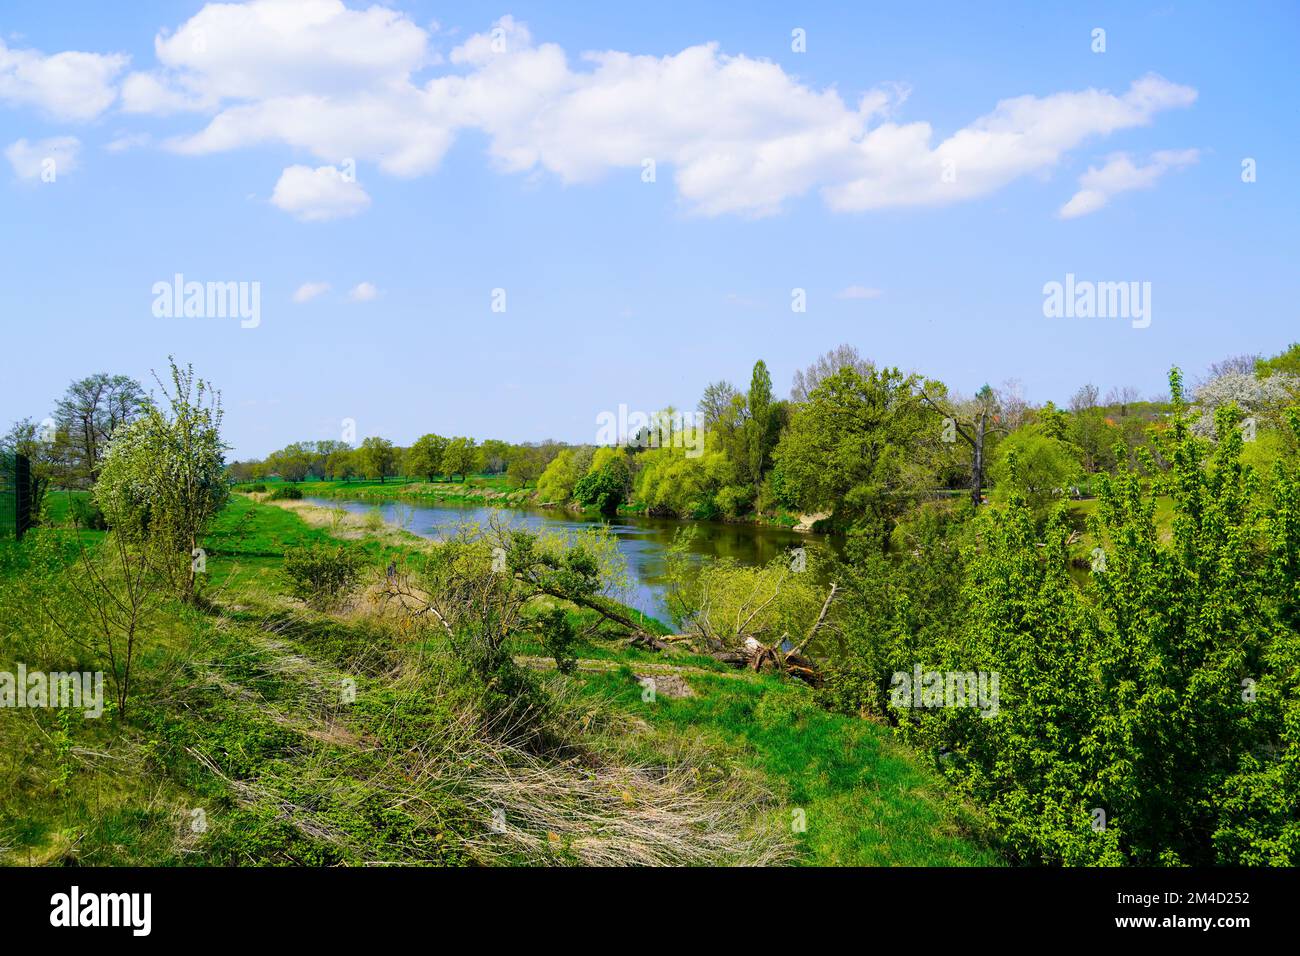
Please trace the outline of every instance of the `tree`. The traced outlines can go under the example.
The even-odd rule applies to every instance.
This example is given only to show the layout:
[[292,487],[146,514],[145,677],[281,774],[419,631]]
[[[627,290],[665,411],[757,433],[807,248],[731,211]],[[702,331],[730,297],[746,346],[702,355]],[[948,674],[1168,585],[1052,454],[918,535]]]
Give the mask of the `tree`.
[[371,480],[378,478],[383,484],[386,478],[395,474],[398,460],[397,452],[391,441],[377,436],[372,436],[365,439],[358,451],[358,457],[361,473]]
[[228,465],[227,470],[230,480],[236,483],[242,483],[250,481],[255,477],[254,462],[235,461]]
[[648,514],[708,519],[716,516],[718,509],[714,494],[724,485],[734,483],[734,466],[720,452],[706,448],[704,454],[692,457],[687,455],[685,449],[675,448],[652,449],[637,456],[639,471],[636,477],[636,500],[644,505]]
[[1030,406],[1023,394],[1022,383],[1017,379],[1006,379],[1002,386],[994,391],[998,408],[998,421],[1008,432],[1020,427],[1030,419]]
[[508,482],[512,487],[523,488],[538,481],[547,467],[560,450],[560,446],[551,440],[540,445],[524,444],[512,449],[507,469]]
[[321,479],[334,478],[334,473],[331,467],[331,461],[336,453],[350,450],[350,445],[340,440],[320,440],[315,443],[313,460],[311,468],[312,473]]
[[34,525],[40,523],[44,510],[45,498],[62,471],[62,463],[65,459],[66,444],[63,436],[57,433],[50,435],[47,429],[34,422],[28,417],[15,423],[4,437],[0,439],[0,451],[25,456],[29,462],[28,498],[31,504],[31,519]]
[[776,439],[772,416],[773,404],[772,385],[770,375],[764,362],[760,359],[754,366],[748,397],[748,419],[745,426],[746,460],[752,485],[756,491],[770,465],[770,455]]
[[1300,343],[1293,343],[1288,348],[1277,355],[1267,359],[1260,358],[1255,364],[1255,373],[1262,378],[1266,378],[1277,372],[1284,372],[1300,378]]
[[1121,417],[1127,416],[1129,406],[1137,402],[1140,396],[1139,390],[1134,386],[1123,386],[1110,389],[1106,398],[1106,403],[1111,406],[1119,406],[1119,413]]
[[885,551],[895,521],[916,498],[929,481],[915,459],[930,415],[920,402],[916,375],[904,375],[896,369],[873,370],[865,377],[850,369],[842,369],[820,383],[794,417],[774,454],[794,501],[806,511],[830,510],[837,525],[857,530]]
[[63,480],[70,487],[89,487],[97,477],[105,449],[116,429],[137,419],[148,405],[148,399],[140,384],[129,376],[98,373],[70,384],[56,408],[55,415],[59,430],[65,434],[69,459]]
[[543,504],[564,505],[571,499],[576,485],[586,474],[594,454],[594,449],[589,447],[563,449],[554,457],[538,480],[537,489],[538,501]]
[[1098,387],[1092,384],[1085,384],[1078,389],[1072,397],[1069,404],[1071,411],[1077,413],[1097,408],[1100,393]]
[[[1114,476],[1100,475],[1098,506],[1088,528],[1096,547],[1086,587],[1071,579],[1069,539],[1072,532],[1063,504],[1042,529],[1023,495],[1013,488],[1007,506],[983,513],[965,577],[961,626],[929,633],[915,629],[910,612],[894,619],[901,636],[881,635],[903,648],[905,661],[930,660],[937,673],[997,675],[994,721],[962,706],[894,710],[901,737],[946,757],[941,770],[994,819],[1013,861],[1075,865],[1294,865],[1300,858],[1300,774],[1300,591],[1300,481],[1293,469],[1275,468],[1268,488],[1243,461],[1239,410],[1227,405],[1217,412],[1214,444],[1196,435],[1176,369],[1171,373],[1172,413],[1158,440],[1163,469],[1147,454],[1138,468],[1121,459]],[[1299,408],[1289,416],[1289,426],[1300,433]],[[1158,514],[1172,510],[1167,527]]]
[[444,473],[443,459],[445,451],[449,443],[448,439],[433,433],[420,436],[407,453],[405,470],[407,474],[424,476],[429,482],[434,481],[437,475]]
[[1211,363],[1208,370],[1208,378],[1215,379],[1229,374],[1246,375],[1253,375],[1261,359],[1260,355],[1253,353],[1246,353],[1233,356]]
[[110,440],[94,490],[95,499],[116,534],[123,535],[136,546],[148,548],[160,557],[159,565],[177,585],[184,600],[194,601],[199,544],[210,522],[231,494],[225,477],[224,446],[219,432],[223,416],[220,396],[207,381],[196,378],[190,365],[182,369],[171,359],[170,389],[159,380],[166,404],[151,404],[142,417],[117,430]]
[[697,407],[705,430],[712,430],[729,412],[735,399],[739,397],[739,391],[728,382],[721,380],[707,385]]
[[1040,510],[1060,497],[1060,493],[1077,477],[1081,467],[1074,448],[1062,440],[1046,435],[1038,426],[1028,426],[1013,433],[1002,442],[998,450],[999,458],[991,471],[998,490],[1005,495],[1013,490],[1021,494],[1032,509]]
[[272,472],[288,482],[301,482],[306,478],[311,468],[315,453],[306,443],[296,442],[267,456],[267,464]]
[[458,473],[463,481],[467,478],[468,474],[476,472],[480,466],[480,449],[476,446],[475,439],[464,437],[457,437],[450,440],[443,454],[442,467],[444,472],[453,479]]
[[506,470],[511,447],[507,442],[495,439],[488,439],[483,441],[480,447],[481,459],[485,470],[492,474],[500,474]]
[[1111,470],[1115,465],[1114,445],[1120,434],[1114,423],[1100,407],[1088,406],[1077,409],[1067,420],[1066,439],[1080,450],[1085,471],[1091,473]]
[[[997,424],[999,407],[997,394],[986,383],[972,400],[960,409],[952,407],[939,394],[936,383],[932,383],[920,392],[921,399],[944,418],[944,428],[970,446],[972,453],[969,484],[972,507],[978,509],[983,500],[983,489],[985,466],[985,448],[988,431]],[[936,391],[936,397],[932,398],[928,393],[927,389]]]
[[1236,405],[1245,416],[1262,419],[1268,424],[1281,427],[1283,423],[1283,410],[1300,397],[1300,377],[1284,371],[1277,371],[1264,378],[1258,378],[1252,373],[1232,372],[1224,374],[1204,384],[1196,391],[1195,402],[1201,413],[1192,427],[1201,437],[1212,438],[1216,433],[1216,412],[1221,407]]
[[340,479],[347,481],[355,477],[359,472],[358,451],[345,444],[329,454],[326,460],[326,473],[334,480]]
[[864,378],[873,367],[875,363],[861,355],[856,347],[848,344],[842,344],[820,356],[817,360],[806,368],[795,372],[791,388],[790,397],[792,402],[799,404],[807,402],[812,391],[825,379],[844,368],[852,369]]
[[604,514],[614,514],[627,495],[630,485],[630,472],[627,456],[623,449],[605,446],[596,449],[588,472],[575,484],[572,495],[583,507],[596,507]]

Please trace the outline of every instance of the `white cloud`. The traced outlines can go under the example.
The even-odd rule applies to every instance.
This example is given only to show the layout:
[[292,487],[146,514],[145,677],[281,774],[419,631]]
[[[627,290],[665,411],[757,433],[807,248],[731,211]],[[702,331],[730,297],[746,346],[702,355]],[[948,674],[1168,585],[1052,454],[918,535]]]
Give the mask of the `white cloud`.
[[325,166],[314,169],[299,164],[285,168],[276,184],[271,199],[272,204],[305,222],[320,222],[357,215],[369,207],[371,199],[355,180],[347,177],[335,166]]
[[216,107],[219,101],[213,98],[206,98],[168,84],[159,75],[147,73],[132,73],[123,80],[121,92],[123,110],[128,113],[147,113],[155,115],[168,115],[174,113],[192,111],[199,112]]
[[838,293],[838,298],[843,299],[859,299],[858,300],[878,298],[882,293],[880,289],[855,285],[850,285]]
[[81,143],[76,137],[61,136],[30,143],[23,137],[6,148],[5,155],[19,179],[35,180],[51,173],[56,177],[71,172],[77,168]]
[[169,72],[168,77],[201,98],[228,99],[263,99],[307,93],[341,95],[360,87],[373,87],[404,78],[428,61],[427,33],[401,13],[376,4],[364,10],[350,10],[339,0],[255,0],[243,4],[209,3],[171,35],[161,34],[154,40],[158,60]]
[[117,54],[107,55],[68,51],[47,56],[40,51],[11,49],[0,39],[0,102],[21,106],[36,106],[57,119],[85,121],[95,118],[109,108],[116,98],[115,78],[128,65],[129,57]]
[[129,76],[123,90],[125,109],[160,114],[193,109],[211,115],[206,126],[169,142],[181,154],[207,154],[267,143],[285,144],[333,165],[349,158],[373,163],[389,175],[412,176],[432,173],[462,130],[482,132],[493,164],[506,173],[549,172],[565,183],[586,182],[619,170],[638,173],[648,158],[670,173],[687,208],[698,214],[769,215],[814,190],[832,210],[854,212],[893,206],[933,205],[977,199],[1020,177],[1051,171],[1065,154],[1090,138],[1150,124],[1158,112],[1194,103],[1197,91],[1149,74],[1120,93],[1092,89],[1002,99],[991,111],[937,142],[928,122],[895,120],[907,90],[885,85],[847,101],[835,87],[811,87],[771,61],[723,53],[714,42],[660,57],[613,51],[583,53],[575,65],[559,45],[535,42],[526,26],[507,15],[455,48],[444,66],[429,48],[429,31],[385,6],[352,11],[339,0],[254,0],[245,4],[209,3],[180,27],[155,38],[159,69]]
[[111,153],[119,153],[146,146],[151,142],[151,136],[145,132],[138,134],[124,134],[117,137],[106,144],[104,148]]
[[308,282],[301,285],[295,292],[293,296],[293,302],[300,304],[305,303],[323,294],[329,290],[331,286],[328,282]]
[[349,294],[349,298],[355,302],[368,302],[374,300],[378,295],[378,289],[371,283],[367,281],[363,281],[354,287]]
[[1058,214],[1063,219],[1076,218],[1094,212],[1104,207],[1114,195],[1131,190],[1151,188],[1168,171],[1194,164],[1199,158],[1198,149],[1154,152],[1146,165],[1136,165],[1127,153],[1117,153],[1110,156],[1102,167],[1090,167],[1080,178],[1081,189],[1059,209]]

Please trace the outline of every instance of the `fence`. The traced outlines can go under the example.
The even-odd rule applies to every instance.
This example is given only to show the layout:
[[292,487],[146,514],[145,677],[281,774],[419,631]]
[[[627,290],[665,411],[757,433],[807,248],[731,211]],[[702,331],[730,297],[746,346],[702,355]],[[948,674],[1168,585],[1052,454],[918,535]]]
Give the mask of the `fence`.
[[30,528],[32,521],[31,479],[29,459],[25,455],[0,451],[0,537],[11,537],[20,538]]

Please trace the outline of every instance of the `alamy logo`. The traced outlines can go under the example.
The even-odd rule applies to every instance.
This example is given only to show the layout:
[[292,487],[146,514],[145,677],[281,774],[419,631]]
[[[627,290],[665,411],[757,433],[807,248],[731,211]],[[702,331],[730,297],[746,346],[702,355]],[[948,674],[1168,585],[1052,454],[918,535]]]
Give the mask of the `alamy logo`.
[[177,273],[171,282],[159,281],[152,286],[153,302],[153,315],[158,318],[240,318],[241,328],[257,328],[260,324],[260,281],[212,282],[185,281],[183,274]]
[[924,671],[918,663],[911,672],[894,672],[892,676],[890,698],[891,706],[898,708],[912,708],[969,707],[979,710],[982,717],[988,718],[997,715],[999,707],[999,672]]
[[102,715],[104,706],[103,688],[104,680],[103,672],[60,672],[46,673],[38,671],[28,672],[24,664],[19,664],[17,674],[0,670],[0,708],[66,708],[82,710],[85,718],[98,718]]
[[630,411],[626,404],[619,404],[617,412],[601,411],[595,420],[598,427],[595,443],[601,446],[649,448],[683,448],[687,458],[697,458],[704,453],[705,430],[702,417],[692,412],[651,415],[641,411]]
[[73,885],[69,893],[58,893],[51,897],[50,925],[56,927],[130,927],[136,937],[149,936],[151,929],[151,893],[81,893],[78,886]]
[[1130,319],[1133,328],[1144,329],[1151,325],[1151,283],[1134,281],[1110,282],[1076,281],[1074,273],[1067,273],[1064,283],[1053,281],[1046,283],[1042,290],[1044,296],[1043,313],[1046,318],[1071,318]]

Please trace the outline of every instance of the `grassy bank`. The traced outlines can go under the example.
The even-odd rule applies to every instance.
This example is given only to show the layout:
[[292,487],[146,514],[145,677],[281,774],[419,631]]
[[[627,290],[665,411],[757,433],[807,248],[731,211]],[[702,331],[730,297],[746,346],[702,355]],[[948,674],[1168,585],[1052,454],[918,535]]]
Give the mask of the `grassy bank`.
[[[283,568],[286,551],[306,546],[343,546],[359,558],[372,582],[392,563],[414,561],[429,544],[396,529],[367,527],[294,502],[268,503],[237,494],[207,537],[204,601],[198,607],[167,603],[151,618],[129,710],[90,720],[68,710],[28,709],[8,711],[0,722],[0,859],[9,864],[178,865],[789,863],[816,864],[989,864],[998,859],[973,836],[982,830],[974,813],[949,801],[935,775],[881,726],[816,710],[803,687],[774,677],[732,672],[708,657],[654,654],[593,634],[578,643],[579,668],[567,677],[550,668],[541,648],[521,638],[510,649],[520,664],[483,684],[433,632],[413,629],[367,585],[345,606],[313,611],[296,598]],[[57,607],[68,584],[56,564],[71,557],[69,531],[40,535],[5,554],[0,620],[6,636],[0,669],[100,669],[95,657],[71,646],[35,611],[43,601]],[[575,625],[593,622],[570,608]],[[647,695],[649,678],[663,691]]]

